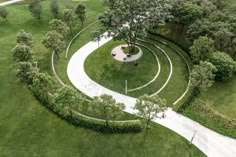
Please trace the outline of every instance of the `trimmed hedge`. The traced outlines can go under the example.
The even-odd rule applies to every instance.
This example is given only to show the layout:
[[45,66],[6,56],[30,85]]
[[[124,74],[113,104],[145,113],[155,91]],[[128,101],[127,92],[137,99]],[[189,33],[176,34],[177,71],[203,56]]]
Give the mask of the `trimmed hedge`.
[[199,95],[200,93],[199,89],[195,88],[194,88],[191,93],[191,94],[183,104],[178,108],[177,112],[179,113],[183,113],[194,101]]
[[95,130],[100,132],[109,133],[118,133],[141,132],[142,130],[142,124],[140,120],[136,120],[120,121],[109,121],[109,125],[107,126],[106,127],[106,122],[105,120],[89,117],[75,111],[71,110],[70,109],[71,115],[66,118],[71,121],[74,124],[78,125]]
[[[26,78],[32,80],[30,81],[21,80],[22,82],[27,84],[29,88],[38,100],[46,107],[50,110],[55,113],[60,117],[68,121],[73,124],[82,126],[88,128],[93,129],[93,130],[105,133],[129,133],[133,132],[134,133],[141,132],[142,130],[142,125],[141,120],[137,119],[138,120],[118,121],[109,121],[109,125],[107,127],[106,121],[101,119],[93,118],[82,114],[69,108],[69,106],[65,105],[60,105],[56,103],[55,102],[55,98],[52,93],[57,93],[58,90],[65,87],[60,87],[58,83],[54,78],[49,75],[45,73],[42,73],[38,72],[35,74],[34,72],[32,77]],[[34,69],[32,65],[30,64],[26,64],[32,66],[31,68],[27,68],[27,71],[28,69],[31,74],[30,69]],[[78,103],[80,100],[80,98],[78,98]]]

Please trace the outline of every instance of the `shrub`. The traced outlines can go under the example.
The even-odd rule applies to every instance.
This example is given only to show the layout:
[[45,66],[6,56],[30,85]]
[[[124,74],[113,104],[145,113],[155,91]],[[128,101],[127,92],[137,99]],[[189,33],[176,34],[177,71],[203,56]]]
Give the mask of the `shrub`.
[[9,13],[5,7],[0,7],[0,17],[5,18],[3,19],[7,20],[7,15],[8,17]]
[[27,84],[28,85],[32,84],[33,79],[35,75],[39,72],[39,69],[38,68],[33,66],[31,62],[21,62],[17,64],[17,75],[21,81]]
[[32,61],[33,57],[33,53],[32,49],[28,46],[23,44],[17,44],[15,48],[12,50],[13,54],[13,57],[14,61],[19,62],[25,62]]
[[23,30],[21,30],[17,35],[16,43],[17,42],[19,44],[23,44],[28,46],[31,47],[33,46],[32,34],[30,33],[28,33]]
[[58,82],[53,78],[49,75],[44,73],[37,73],[34,77],[32,83],[32,85],[30,85],[30,88],[34,94],[39,100],[48,105],[50,104],[50,102],[49,98],[52,93],[55,93],[59,86]]
[[221,52],[218,52],[214,53],[210,59],[210,61],[217,69],[216,76],[216,80],[223,81],[228,79],[231,78],[236,71],[236,63],[228,54]]
[[72,116],[67,118],[75,124],[83,126],[100,132],[109,133],[123,133],[134,132],[138,132],[142,131],[142,124],[140,120],[119,121],[110,121],[108,126],[107,128],[106,121],[104,120],[98,119],[89,117],[81,114],[77,112],[70,110]]

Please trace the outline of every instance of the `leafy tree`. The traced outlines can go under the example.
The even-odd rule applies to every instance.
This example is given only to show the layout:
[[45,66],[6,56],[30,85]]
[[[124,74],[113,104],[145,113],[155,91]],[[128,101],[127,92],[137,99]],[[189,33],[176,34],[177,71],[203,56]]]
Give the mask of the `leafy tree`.
[[65,37],[67,34],[69,30],[69,29],[66,24],[62,21],[57,19],[52,19],[54,20],[51,20],[49,24],[52,30],[54,30],[59,33]]
[[213,4],[218,8],[216,9],[221,9],[221,10],[230,4],[229,2],[231,1],[228,0],[209,0],[213,2]]
[[195,63],[199,63],[200,61],[204,61],[208,59],[212,54],[214,51],[214,41],[211,39],[205,36],[201,36],[196,40],[194,41],[193,45],[190,49],[190,51],[191,57],[194,62]]
[[91,35],[93,39],[94,38],[95,39],[93,40],[98,42],[98,46],[99,48],[99,43],[101,40],[103,36],[104,35],[100,32],[102,31],[97,30],[95,31],[93,31]]
[[38,68],[33,66],[31,62],[19,62],[17,65],[17,76],[19,77],[20,81],[21,81],[27,84],[28,85],[32,84],[33,79],[35,75],[39,72],[39,69]]
[[214,81],[215,75],[214,73],[218,71],[217,70],[216,67],[209,62],[205,61],[200,61],[200,64],[198,65],[194,65],[193,69],[190,75],[190,80],[191,86],[199,89],[200,90],[206,91],[207,89],[213,85]]
[[30,33],[28,33],[23,30],[21,30],[17,35],[16,43],[17,42],[19,44],[23,44],[29,46],[29,47],[33,47],[33,45],[32,34]]
[[7,17],[9,14],[8,10],[4,7],[0,7],[0,17],[5,18],[3,19],[7,20]]
[[221,81],[226,80],[232,77],[236,71],[236,63],[228,54],[221,52],[215,52],[210,59],[210,62],[217,68],[217,72],[215,73],[216,75],[216,80],[220,80]]
[[[72,109],[79,110],[80,109],[80,105],[83,101],[82,96],[75,90],[69,86],[65,86],[61,88],[53,95],[54,99],[54,109],[58,112],[63,111],[64,108],[69,107],[67,108]],[[62,113],[63,115],[63,112]]]
[[17,44],[15,48],[14,47],[12,51],[13,53],[13,59],[17,62],[23,62],[32,61],[33,57],[33,53],[32,49],[28,46],[23,44]]
[[215,46],[218,50],[223,51],[227,50],[230,46],[232,41],[232,37],[236,35],[231,32],[230,32],[229,28],[228,30],[226,26],[225,28],[221,28],[214,32],[213,33],[213,37],[215,42]]
[[109,121],[112,120],[113,120],[118,117],[122,114],[124,109],[125,109],[125,105],[121,103],[116,103],[115,99],[112,96],[104,94],[99,97],[94,97],[94,98],[90,105],[90,110],[96,115],[105,119],[107,128],[109,125]]
[[[138,113],[137,114],[144,118],[146,122],[146,128],[150,128],[150,125],[149,127],[151,120],[152,120],[156,118],[164,118],[165,117],[164,112],[167,108],[166,107],[166,100],[163,99],[158,96],[150,97],[148,95],[144,95],[138,98],[136,103],[134,107],[134,109],[138,111]],[[159,114],[162,113],[162,116],[160,117]]]
[[62,34],[55,32],[57,31],[51,31],[47,33],[43,40],[43,42],[42,42],[45,47],[52,51],[54,51],[58,58],[59,60],[60,56],[59,58],[59,53],[62,52],[62,51],[65,47],[65,43],[63,39],[65,38],[61,35]]
[[33,77],[32,86],[31,84],[30,88],[38,99],[45,103],[50,104],[50,96],[54,93],[55,93],[59,86],[55,79],[49,75],[45,73],[38,73]]
[[84,26],[84,22],[86,17],[86,6],[83,4],[82,3],[78,4],[75,8],[75,13],[81,22],[82,28]]
[[171,0],[131,0],[133,1],[127,0],[121,0],[117,1],[113,0],[106,0],[105,3],[107,10],[100,18],[100,19],[103,24],[105,28],[110,34],[112,36],[116,39],[122,39],[126,41],[129,48],[130,53],[135,51],[135,46],[137,41],[138,35],[145,35],[146,29],[152,26],[157,25],[161,25],[165,24],[165,21],[171,17],[170,13],[171,5]]
[[207,36],[209,37],[211,33],[211,25],[212,25],[211,21],[208,20],[210,19],[203,18],[205,19],[197,20],[192,24],[188,27],[187,34],[187,39],[190,44],[192,44],[194,40],[195,40],[201,36]]
[[78,24],[78,19],[76,15],[75,14],[73,9],[64,9],[63,13],[63,17],[64,21],[69,27],[71,34],[72,35],[73,35],[73,31],[74,27]]
[[203,15],[203,8],[197,4],[190,1],[182,1],[184,2],[179,1],[175,1],[175,5],[172,10],[173,10],[172,13],[175,18],[174,19],[175,22],[181,25],[183,26],[181,27],[187,26],[191,24],[197,19],[201,18]]
[[52,15],[53,13],[54,18],[58,18],[60,13],[60,9],[59,2],[58,0],[51,0],[50,8],[51,10]]
[[41,0],[32,0],[32,1],[29,5],[29,10],[32,16],[39,20],[41,20],[42,10]]

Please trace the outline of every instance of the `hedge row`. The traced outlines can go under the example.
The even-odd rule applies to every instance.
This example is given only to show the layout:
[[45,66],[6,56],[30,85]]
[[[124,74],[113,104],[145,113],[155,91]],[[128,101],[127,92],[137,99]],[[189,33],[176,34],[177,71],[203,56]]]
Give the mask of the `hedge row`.
[[120,121],[109,121],[108,126],[106,125],[106,121],[101,119],[98,119],[86,116],[82,114],[72,110],[70,110],[71,115],[67,117],[68,120],[74,124],[78,125],[95,130],[100,132],[109,133],[127,133],[131,132],[135,133],[143,131],[142,130],[142,124],[140,120],[136,120]]
[[[142,127],[141,120],[117,121],[109,121],[108,126],[107,125],[105,120],[93,118],[82,114],[69,108],[69,106],[65,104],[60,105],[55,102],[55,98],[54,94],[58,95],[59,94],[60,94],[59,90],[64,90],[58,83],[54,78],[47,74],[38,72],[36,73],[31,72],[27,72],[22,75],[26,75],[22,78],[25,78],[29,81],[23,81],[22,79],[20,80],[27,84],[29,88],[38,100],[45,106],[50,110],[55,113],[60,117],[76,125],[78,125],[95,130],[100,132],[109,133],[123,133],[134,132],[134,133],[142,131]],[[35,69],[33,68],[28,68],[27,70],[31,69]],[[30,65],[32,64],[28,64],[26,65]],[[80,102],[80,100],[77,101]]]
[[191,93],[191,94],[182,105],[178,108],[177,112],[182,113],[190,106],[199,95],[200,93],[199,89],[195,88],[194,88]]

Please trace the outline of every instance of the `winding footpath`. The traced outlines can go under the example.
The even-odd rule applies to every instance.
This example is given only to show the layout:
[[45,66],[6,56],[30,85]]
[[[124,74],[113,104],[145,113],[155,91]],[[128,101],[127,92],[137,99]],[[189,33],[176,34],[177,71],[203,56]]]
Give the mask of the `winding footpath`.
[[23,0],[11,0],[9,1],[8,1],[0,3],[0,7],[1,7],[13,4],[18,2],[25,1]]
[[[154,122],[162,125],[174,131],[185,138],[190,141],[204,153],[210,157],[236,157],[236,140],[219,134],[205,127],[194,121],[175,112],[171,109],[168,109],[165,113],[167,118],[161,119],[155,119]],[[103,94],[108,94],[113,96],[118,102],[122,102],[127,106],[125,111],[129,113],[134,114],[135,112],[132,108],[136,102],[135,98],[124,95],[108,89],[102,86],[89,78],[84,69],[84,65],[86,58],[98,48],[97,42],[93,42],[91,41],[78,50],[72,57],[69,62],[67,69],[67,73],[70,80],[75,87],[82,92],[91,98],[95,96],[99,96]],[[100,47],[112,40],[111,36],[110,38],[102,38],[100,43]]]

